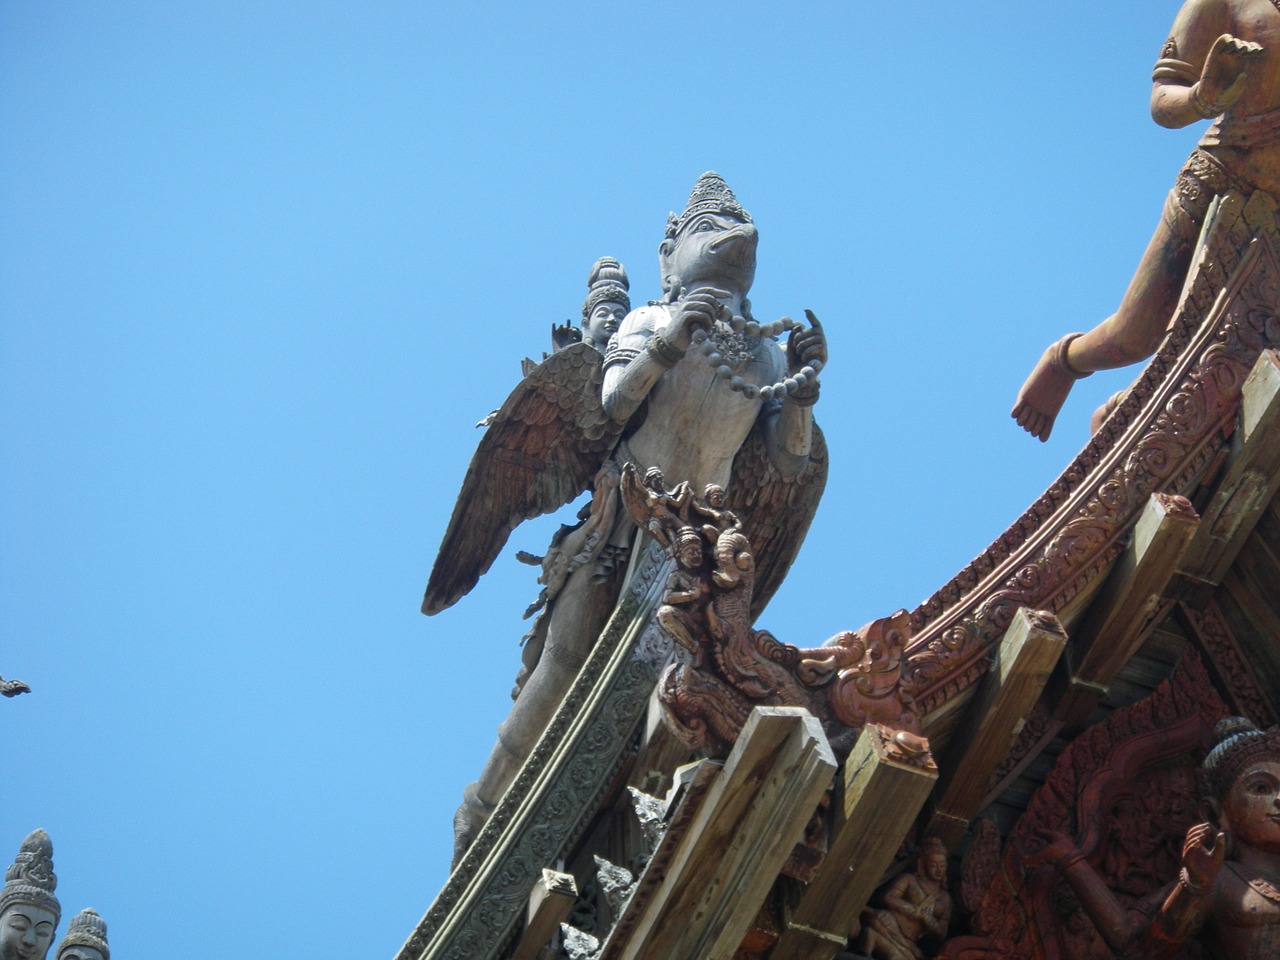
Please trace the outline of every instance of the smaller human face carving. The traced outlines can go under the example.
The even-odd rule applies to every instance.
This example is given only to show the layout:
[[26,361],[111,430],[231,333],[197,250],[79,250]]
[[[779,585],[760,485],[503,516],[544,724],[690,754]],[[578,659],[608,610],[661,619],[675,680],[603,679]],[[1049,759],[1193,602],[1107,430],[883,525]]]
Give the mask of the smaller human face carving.
[[679,557],[682,564],[688,569],[693,569],[699,566],[702,562],[703,557],[701,544],[697,541],[687,540],[681,543],[679,547]]
[[622,304],[614,302],[605,301],[596,305],[588,318],[586,334],[586,339],[602,350],[612,335],[617,332],[619,325],[626,315],[626,311]]
[[1229,829],[1236,843],[1267,853],[1280,853],[1280,760],[1262,760],[1248,765],[1236,779],[1222,803],[1223,825]]
[[54,936],[57,920],[56,915],[48,909],[30,904],[12,903],[0,918],[0,960],[44,960]]
[[74,947],[63,949],[58,955],[57,960],[104,960],[102,953],[97,948],[86,946],[72,946]]
[[947,867],[947,857],[938,851],[927,855],[924,860],[923,867],[925,875],[929,880],[940,883],[946,879]]

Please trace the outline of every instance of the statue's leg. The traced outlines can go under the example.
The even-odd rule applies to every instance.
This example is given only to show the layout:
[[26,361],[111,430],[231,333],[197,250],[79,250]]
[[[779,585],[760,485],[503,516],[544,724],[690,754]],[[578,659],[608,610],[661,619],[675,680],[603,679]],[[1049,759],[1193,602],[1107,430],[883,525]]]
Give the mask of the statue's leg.
[[1055,420],[1075,381],[1093,372],[1125,366],[1145,359],[1155,351],[1171,322],[1203,220],[1212,197],[1228,187],[1226,172],[1206,155],[1198,151],[1188,160],[1166,202],[1162,216],[1117,312],[1084,335],[1073,335],[1048,347],[1020,391],[1011,414],[1024,429],[1041,440],[1047,440]]
[[499,727],[498,738],[479,780],[465,788],[463,802],[455,816],[455,865],[493,811],[548,724],[608,620],[617,599],[624,568],[620,566],[605,579],[597,582],[595,564],[586,564],[572,573],[551,609],[545,647],[537,665],[524,684],[508,716]]

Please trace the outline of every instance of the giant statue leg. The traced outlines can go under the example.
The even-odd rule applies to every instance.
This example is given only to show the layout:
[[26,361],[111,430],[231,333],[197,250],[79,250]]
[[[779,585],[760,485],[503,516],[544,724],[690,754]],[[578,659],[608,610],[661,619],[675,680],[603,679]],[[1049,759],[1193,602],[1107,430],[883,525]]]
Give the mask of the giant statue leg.
[[1206,154],[1197,150],[1185,165],[1166,202],[1163,214],[1117,312],[1087,333],[1069,335],[1048,348],[1021,388],[1011,414],[1020,426],[1042,441],[1047,440],[1056,418],[1075,381],[1095,371],[1125,366],[1142,360],[1154,353],[1171,322],[1204,216],[1214,195],[1230,187],[1226,171]]
[[545,648],[519,694],[509,715],[499,727],[497,741],[478,781],[465,788],[463,802],[454,817],[455,844],[453,862],[455,866],[487,820],[537,742],[573,682],[614,609],[625,572],[625,564],[619,564],[602,577],[596,564],[588,563],[575,570],[556,599],[550,617]]

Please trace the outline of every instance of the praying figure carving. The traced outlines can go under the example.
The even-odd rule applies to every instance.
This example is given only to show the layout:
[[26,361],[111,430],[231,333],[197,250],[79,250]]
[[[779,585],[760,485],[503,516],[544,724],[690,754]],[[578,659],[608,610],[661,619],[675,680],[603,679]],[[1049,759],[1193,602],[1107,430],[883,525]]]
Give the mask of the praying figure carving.
[[57,884],[52,858],[53,848],[47,832],[37,829],[25,838],[15,859],[6,872],[4,885],[0,892],[0,960],[44,960],[53,941],[61,912],[60,903],[54,894]]
[[110,952],[107,940],[107,925],[94,909],[89,908],[82,911],[70,920],[66,934],[59,944],[55,953],[55,960],[110,960]]
[[1173,957],[1187,940],[1198,939],[1211,960],[1273,960],[1280,955],[1280,727],[1261,732],[1245,718],[1234,717],[1221,721],[1214,730],[1218,742],[1202,764],[1210,788],[1201,805],[1202,822],[1188,829],[1181,852],[1181,870],[1176,881],[1127,910],[1069,838],[1054,834],[1036,859],[1058,866],[1108,946],[1119,955],[1155,958]]
[[723,489],[710,483],[699,498],[685,482],[668,491],[661,471],[652,467],[641,480],[633,464],[622,469],[620,489],[623,502],[637,526],[648,531],[677,561],[656,614],[657,623],[682,651],[663,671],[657,686],[666,724],[683,743],[718,757],[727,756],[754,706],[802,706],[821,720],[832,740],[845,750],[863,725],[872,721],[892,727],[904,745],[921,743],[919,712],[909,692],[903,689],[901,665],[910,624],[905,610],[875,621],[855,631],[842,631],[817,648],[801,648],[779,641],[770,631],[753,628],[758,570],[754,549],[736,512],[727,507]]
[[[1258,190],[1280,199],[1280,5],[1274,0],[1187,0],[1180,10],[1154,69],[1151,117],[1162,126],[1179,129],[1206,118],[1214,120],[1183,167],[1165,203],[1163,215],[1116,313],[1088,332],[1069,334],[1047,349],[1021,389],[1011,414],[1022,428],[1043,441],[1048,439],[1056,418],[1075,381],[1095,371],[1127,366],[1153,354],[1173,317],[1198,236],[1214,197],[1234,190],[1247,200]],[[1112,407],[1111,402],[1094,414],[1092,426],[1095,431]]]
[[636,529],[626,511],[618,509],[616,478],[624,464],[656,468],[698,490],[712,483],[726,491],[725,507],[740,516],[757,548],[756,613],[773,594],[800,546],[826,477],[826,448],[811,416],[819,392],[818,375],[827,359],[826,339],[818,320],[757,322],[747,297],[756,269],[757,228],[722,178],[710,172],[699,179],[682,214],[670,215],[659,253],[663,292],[661,299],[629,312],[611,333],[618,311],[603,315],[602,304],[624,305],[620,266],[598,262],[584,314],[589,339],[556,352],[532,368],[492,419],[469,468],[427,587],[422,611],[437,614],[467,593],[487,569],[519,522],[557,509],[590,488],[594,494],[582,530],[595,520],[589,535],[573,529],[542,559],[547,590],[535,630],[533,662],[479,781],[467,788],[455,822],[455,861],[461,857],[519,770],[584,662],[619,598]]
[[952,899],[946,887],[947,865],[947,852],[941,840],[935,837],[929,837],[920,843],[915,874],[904,873],[893,879],[882,894],[880,908],[866,910],[857,944],[863,953],[878,960],[922,960],[926,956],[919,943],[929,937],[938,942],[946,936],[952,910]]

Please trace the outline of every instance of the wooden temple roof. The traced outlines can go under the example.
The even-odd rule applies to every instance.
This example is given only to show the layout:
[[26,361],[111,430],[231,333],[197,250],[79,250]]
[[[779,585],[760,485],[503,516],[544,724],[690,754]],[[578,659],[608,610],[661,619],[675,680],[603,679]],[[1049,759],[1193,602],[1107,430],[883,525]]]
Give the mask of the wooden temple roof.
[[[914,698],[933,762],[911,757],[870,724],[834,752],[817,721],[792,707],[756,711],[726,760],[675,769],[689,757],[656,721],[655,678],[666,654],[649,616],[670,568],[660,551],[652,551],[550,727],[495,814],[397,956],[397,960],[473,960],[575,956],[599,958],[833,958],[880,881],[925,832],[943,837],[970,886],[999,872],[965,851],[982,849],[990,862],[1020,823],[1052,806],[1036,796],[1055,782],[1112,783],[1083,761],[1082,734],[1113,724],[1112,742],[1155,743],[1176,714],[1241,713],[1263,726],[1280,721],[1280,260],[1272,210],[1228,196],[1206,229],[1169,335],[1110,417],[1054,484],[984,552],[911,613],[901,681]],[[592,900],[594,929],[585,946],[547,945]],[[637,820],[627,786],[658,797]],[[628,869],[612,887],[594,855]],[[1064,755],[1076,765],[1075,780],[1060,771]],[[965,909],[977,912],[982,891],[971,892]],[[820,827],[826,852],[808,836]]]

